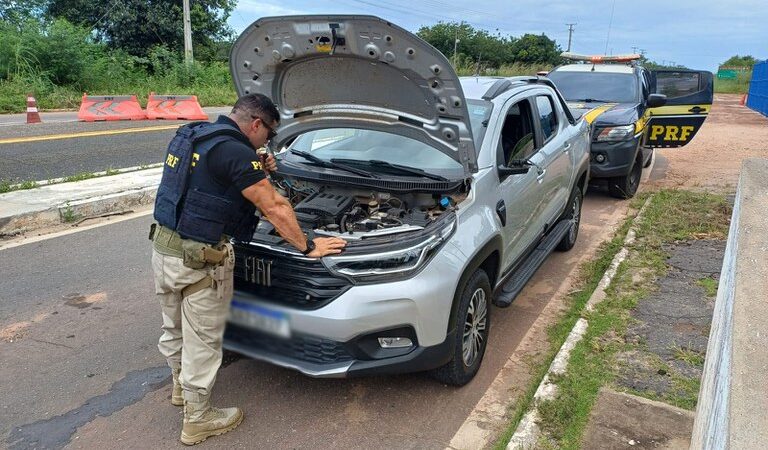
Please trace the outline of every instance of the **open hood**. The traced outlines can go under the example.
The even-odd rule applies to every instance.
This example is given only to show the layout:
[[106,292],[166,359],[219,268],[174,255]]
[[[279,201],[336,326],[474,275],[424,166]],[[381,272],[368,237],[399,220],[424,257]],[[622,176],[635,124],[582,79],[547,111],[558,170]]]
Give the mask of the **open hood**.
[[234,44],[230,57],[230,68],[238,96],[254,93],[266,94],[276,103],[281,115],[281,124],[273,144],[278,148],[298,134],[317,129],[345,127],[371,129],[403,135],[429,144],[458,161],[468,174],[477,170],[476,155],[467,106],[458,77],[445,56],[420,38],[401,28],[374,16],[333,15],[263,17],[247,27]]

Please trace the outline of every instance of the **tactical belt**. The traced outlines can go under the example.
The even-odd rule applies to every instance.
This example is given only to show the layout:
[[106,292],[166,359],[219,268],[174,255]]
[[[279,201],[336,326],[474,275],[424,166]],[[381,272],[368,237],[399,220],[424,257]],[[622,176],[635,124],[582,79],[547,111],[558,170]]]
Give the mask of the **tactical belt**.
[[[155,249],[160,253],[165,255],[183,258],[184,256],[183,242],[188,240],[183,239],[178,233],[168,228],[158,224],[153,224],[150,230],[149,238],[153,241]],[[226,250],[218,250],[206,244],[200,244],[201,248],[201,259],[207,263],[215,265],[221,264],[227,256]]]

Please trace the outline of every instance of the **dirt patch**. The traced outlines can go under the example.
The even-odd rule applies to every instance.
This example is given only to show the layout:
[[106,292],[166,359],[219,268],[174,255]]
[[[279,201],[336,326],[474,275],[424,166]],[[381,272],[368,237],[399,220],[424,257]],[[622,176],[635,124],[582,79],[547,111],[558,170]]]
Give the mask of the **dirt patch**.
[[678,149],[662,149],[656,151],[657,162],[650,179],[649,186],[664,187],[695,188],[722,191],[735,190],[743,159],[754,157],[768,158],[768,119],[746,107],[739,104],[742,96],[737,94],[716,94],[710,115],[690,144]]
[[655,398],[662,399],[677,406],[692,408],[695,404],[704,361],[714,303],[714,298],[701,283],[702,279],[718,280],[725,247],[725,240],[693,240],[663,247],[669,256],[666,262],[669,268],[667,274],[657,282],[657,290],[639,302],[631,313],[634,323],[627,331],[627,341],[640,344],[634,349],[619,353],[616,360],[618,376],[615,382],[617,386]]
[[582,448],[598,450],[619,449],[673,449],[688,450],[690,443],[691,430],[693,426],[693,413],[661,403],[601,388],[597,401],[590,417],[590,423],[586,433]]
[[68,294],[62,297],[65,301],[65,305],[75,307],[81,309],[92,307],[94,304],[102,302],[106,300],[107,296],[106,292],[99,292],[92,294],[88,295],[84,295],[77,293]]

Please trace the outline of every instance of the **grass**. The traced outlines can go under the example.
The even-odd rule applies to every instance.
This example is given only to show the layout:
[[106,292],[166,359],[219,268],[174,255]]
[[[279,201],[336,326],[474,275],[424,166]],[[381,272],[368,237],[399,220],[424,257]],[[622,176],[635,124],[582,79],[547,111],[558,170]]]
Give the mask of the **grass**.
[[715,77],[714,82],[714,89],[715,93],[723,93],[744,94],[748,92],[752,73],[751,72],[739,73],[737,79],[722,79]]
[[208,65],[196,67],[188,73],[173,72],[163,75],[148,75],[137,72],[123,78],[117,77],[104,82],[98,86],[57,85],[38,75],[17,76],[10,79],[0,79],[0,113],[20,113],[26,111],[26,96],[28,92],[34,92],[40,110],[75,109],[79,108],[84,90],[90,95],[136,95],[141,104],[145,105],[150,92],[161,94],[183,94],[196,95],[201,106],[221,106],[234,104],[237,98],[227,64],[213,63]]
[[69,202],[67,202],[65,208],[61,213],[62,220],[66,223],[72,223],[80,219],[80,215],[76,214],[71,207]]
[[685,362],[690,365],[698,367],[703,367],[704,361],[704,355],[700,353],[684,347],[676,346],[673,350],[675,359]]
[[33,181],[24,181],[17,184],[13,184],[6,180],[0,180],[0,193],[5,193],[13,191],[21,190],[25,190],[32,189],[38,187],[37,182]]
[[[557,379],[558,393],[555,399],[539,405],[543,429],[555,448],[573,449],[580,448],[583,433],[600,388],[611,383],[617,371],[616,357],[620,352],[643,351],[644,343],[625,340],[626,330],[633,320],[630,314],[635,305],[653,291],[656,279],[666,273],[664,245],[682,240],[706,238],[726,238],[731,210],[724,197],[710,194],[671,190],[665,190],[653,195],[643,216],[636,225],[637,240],[630,250],[630,256],[620,265],[613,282],[606,292],[608,297],[590,313],[584,313],[590,323],[584,338],[572,351],[567,372]],[[679,375],[660,359],[657,363],[660,373],[669,374],[673,390],[669,395],[660,396],[645,392],[634,393],[689,409],[695,408],[700,380]],[[703,363],[703,356],[681,348],[675,354],[676,358],[696,365]]]
[[710,277],[705,277],[698,280],[697,283],[699,286],[703,287],[708,297],[714,297],[717,295],[718,285],[718,281]]
[[76,182],[98,177],[98,175],[92,172],[82,172],[77,174],[69,176],[63,178],[63,182]]
[[581,312],[596,288],[603,275],[610,265],[615,255],[621,248],[632,219],[628,218],[619,228],[612,239],[601,244],[594,258],[580,267],[578,286],[566,301],[569,309],[548,330],[548,347],[543,358],[538,363],[531,365],[532,380],[526,388],[524,392],[510,408],[511,421],[507,429],[498,439],[494,446],[495,450],[503,450],[507,444],[525,414],[531,407],[534,395],[549,366],[576,322],[581,316]]

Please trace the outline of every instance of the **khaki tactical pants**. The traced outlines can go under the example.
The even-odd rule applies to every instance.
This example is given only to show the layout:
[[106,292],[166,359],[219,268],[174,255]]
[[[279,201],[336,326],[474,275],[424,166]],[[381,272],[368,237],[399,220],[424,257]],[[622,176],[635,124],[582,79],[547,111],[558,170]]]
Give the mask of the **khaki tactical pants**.
[[[222,360],[222,347],[223,335],[233,291],[233,278],[234,254],[231,245],[225,244],[228,255],[220,265],[215,266],[209,265],[201,269],[194,269],[184,266],[182,258],[162,254],[153,248],[152,263],[155,280],[156,292],[161,302],[163,322],[163,333],[159,341],[158,348],[165,357],[171,369],[181,369],[180,379],[186,401],[202,401],[209,396]],[[182,294],[183,289],[201,280],[209,275],[214,281],[213,286],[204,288],[184,298]]]

